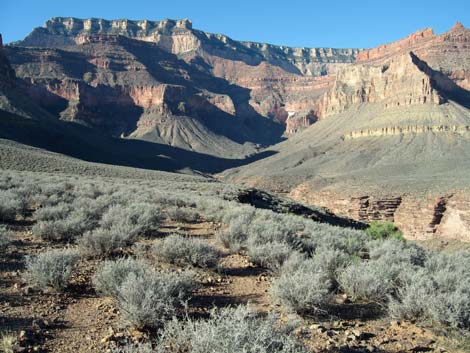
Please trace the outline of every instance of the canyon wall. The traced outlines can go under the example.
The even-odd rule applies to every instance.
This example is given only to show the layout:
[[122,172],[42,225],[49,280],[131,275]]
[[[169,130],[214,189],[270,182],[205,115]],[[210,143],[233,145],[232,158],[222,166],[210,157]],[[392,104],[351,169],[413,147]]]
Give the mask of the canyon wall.
[[299,201],[316,204],[327,208],[336,214],[346,216],[356,220],[368,222],[375,220],[390,221],[395,223],[403,232],[407,239],[416,240],[429,240],[433,239],[450,240],[456,240],[470,242],[470,192],[461,192],[442,194],[437,193],[421,195],[415,195],[407,193],[393,196],[364,195],[347,197],[342,193],[330,191],[311,192],[306,185],[301,185],[290,193],[290,196]]
[[[359,52],[357,49],[311,48],[296,48],[259,43],[235,41],[225,35],[208,33],[193,28],[191,21],[185,19],[181,20],[143,21],[67,18],[58,17],[47,21],[43,27],[36,28],[23,40],[14,44],[18,46],[70,49],[71,47],[100,42],[123,42],[123,37],[155,44],[161,49],[203,70],[209,70],[212,75],[249,90],[250,98],[248,104],[257,114],[284,125],[288,116],[297,115],[314,115],[315,103],[322,94],[331,87],[334,81],[334,74],[341,68],[354,62]],[[313,120],[296,119],[296,128],[286,127],[286,134],[300,131],[309,126]],[[90,63],[104,69],[109,68],[110,60],[105,56],[90,59]]]

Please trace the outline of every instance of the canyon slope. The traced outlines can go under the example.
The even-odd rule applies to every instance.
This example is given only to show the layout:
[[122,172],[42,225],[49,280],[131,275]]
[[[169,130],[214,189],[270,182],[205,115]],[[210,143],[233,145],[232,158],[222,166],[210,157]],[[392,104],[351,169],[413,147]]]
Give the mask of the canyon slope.
[[316,101],[314,111],[319,120],[303,132],[271,148],[273,156],[225,173],[225,177],[286,194],[302,202],[319,204],[337,212],[365,222],[377,219],[393,221],[398,224],[407,237],[416,239],[453,238],[470,241],[470,181],[468,177],[470,168],[470,31],[458,22],[449,32],[437,35],[430,29],[417,32],[402,40],[358,53],[356,63],[338,70],[332,86]]

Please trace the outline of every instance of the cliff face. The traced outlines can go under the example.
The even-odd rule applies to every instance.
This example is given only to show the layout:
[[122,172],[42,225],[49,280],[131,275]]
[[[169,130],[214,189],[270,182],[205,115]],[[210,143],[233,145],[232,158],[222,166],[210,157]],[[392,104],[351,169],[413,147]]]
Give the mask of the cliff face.
[[442,104],[445,100],[437,90],[438,83],[436,81],[437,77],[429,67],[410,51],[409,53],[394,56],[381,65],[361,64],[353,65],[338,72],[334,85],[322,98],[318,105],[317,114],[321,117],[337,114],[347,110],[354,105],[365,103],[380,103],[384,109],[396,106],[410,106],[418,104]]
[[211,55],[238,61],[242,61],[250,65],[256,65],[264,61],[282,68],[287,71],[309,76],[320,76],[330,72],[332,68],[343,63],[350,63],[354,61],[359,51],[358,49],[308,48],[296,48],[259,43],[235,41],[226,36],[219,34],[213,34],[193,29],[191,21],[187,19],[177,20],[166,19],[161,21],[134,21],[123,19],[109,21],[102,19],[84,19],[56,17],[47,21],[43,27],[34,29],[24,40],[16,43],[21,46],[56,47],[64,47],[82,43],[83,37],[100,34],[119,35],[144,41],[156,43],[159,47],[168,52],[180,55],[199,50]]
[[458,23],[449,31],[440,35],[435,35],[432,29],[426,29],[415,33],[402,40],[358,53],[356,63],[340,69],[337,73],[334,85],[325,93],[317,104],[316,113],[318,117],[325,117],[345,111],[354,105],[371,102],[381,104],[386,109],[395,106],[408,106],[424,104],[442,104],[449,98],[465,105],[469,102],[470,47],[467,45],[470,41],[470,31]]
[[433,69],[443,73],[452,79],[456,84],[465,89],[470,89],[470,48],[468,44],[470,41],[470,30],[466,29],[459,21],[451,30],[439,35],[434,34],[431,28],[417,32],[402,40],[365,51],[360,52],[357,57],[357,63],[374,63],[378,65],[387,61],[390,57],[412,51],[418,57],[425,62]]
[[[277,122],[284,126],[287,116],[314,112],[314,103],[333,83],[332,77],[327,75],[335,73],[338,69],[355,61],[359,49],[295,48],[258,43],[235,41],[224,35],[208,33],[193,29],[190,20],[139,21],[65,18],[54,18],[46,22],[44,27],[34,29],[23,41],[14,43],[19,46],[67,49],[105,39],[111,41],[115,38],[124,37],[152,43],[164,51],[175,55],[189,64],[239,87],[249,90],[248,106],[243,110],[248,111],[253,110],[257,114]],[[107,64],[106,58],[89,60],[92,64],[102,67]]]

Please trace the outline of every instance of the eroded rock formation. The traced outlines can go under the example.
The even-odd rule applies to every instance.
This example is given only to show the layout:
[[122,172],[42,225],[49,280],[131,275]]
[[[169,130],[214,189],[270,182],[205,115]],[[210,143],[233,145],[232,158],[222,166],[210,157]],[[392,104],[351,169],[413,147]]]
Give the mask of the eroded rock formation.
[[313,201],[319,205],[327,208],[336,214],[352,218],[360,221],[369,222],[373,220],[393,221],[404,233],[406,238],[415,240],[444,239],[451,239],[470,242],[470,197],[468,193],[461,193],[440,195],[436,194],[424,195],[403,194],[395,196],[386,196],[370,195],[346,197],[337,192],[313,192],[301,186],[291,192],[291,196],[295,199],[308,203]]

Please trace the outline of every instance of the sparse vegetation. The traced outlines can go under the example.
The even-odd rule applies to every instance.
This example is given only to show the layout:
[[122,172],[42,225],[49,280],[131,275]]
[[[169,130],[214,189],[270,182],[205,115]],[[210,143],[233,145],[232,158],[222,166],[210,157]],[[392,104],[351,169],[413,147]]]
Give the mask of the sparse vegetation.
[[26,268],[25,277],[32,286],[42,289],[46,289],[51,287],[58,291],[63,290],[68,285],[68,281],[76,264],[79,260],[79,256],[75,251],[68,249],[53,249],[44,252],[34,257],[28,257],[26,260]]
[[[221,352],[239,351],[243,347],[256,347],[256,352],[295,352],[303,350],[292,334],[284,331],[282,323],[270,318],[262,318],[244,308],[215,311],[209,319],[194,318],[193,313],[200,310],[199,301],[210,300],[214,289],[224,299],[230,296],[231,272],[219,272],[220,279],[214,280],[215,273],[206,269],[217,269],[221,255],[206,237],[198,238],[199,227],[210,227],[232,253],[227,262],[229,267],[234,259],[262,289],[270,292],[269,300],[279,303],[286,311],[307,317],[318,315],[335,315],[339,309],[337,300],[345,300],[352,305],[377,308],[377,304],[392,317],[404,320],[424,321],[464,332],[469,332],[470,262],[468,254],[444,254],[430,252],[412,242],[390,234],[389,226],[377,236],[365,232],[323,224],[301,217],[264,210],[234,202],[235,189],[225,190],[215,183],[204,184],[204,193],[200,192],[198,183],[178,182],[178,187],[189,192],[164,193],[169,181],[155,187],[155,181],[140,181],[134,186],[114,180],[110,182],[54,176],[27,176],[0,180],[0,190],[14,200],[20,200],[14,214],[15,220],[30,209],[33,235],[48,241],[35,240],[43,247],[58,246],[49,242],[67,242],[75,249],[47,250],[27,259],[24,275],[30,285],[40,289],[65,290],[75,268],[81,280],[83,271],[97,267],[91,283],[99,294],[113,298],[124,322],[140,329],[158,328],[161,334],[156,341],[116,348],[116,352],[206,352],[210,346]],[[22,245],[22,236],[9,246],[10,233],[20,225],[10,224],[0,224],[0,245],[12,249]],[[204,284],[195,292],[202,297],[189,301],[196,280]],[[196,277],[187,271],[188,266],[195,267]],[[267,340],[277,340],[276,346],[266,346]],[[77,252],[84,256],[83,262],[76,266],[80,257]]]

